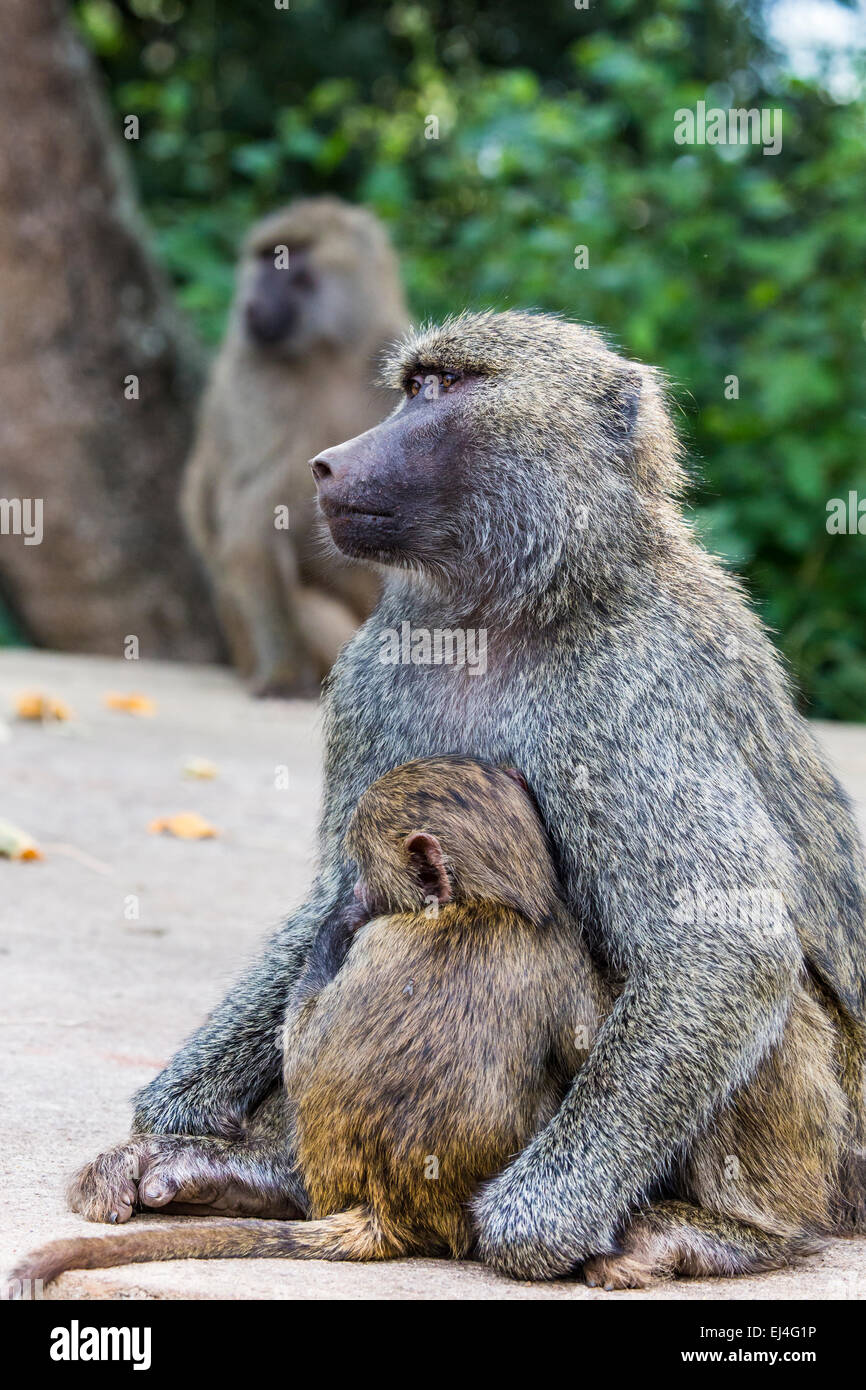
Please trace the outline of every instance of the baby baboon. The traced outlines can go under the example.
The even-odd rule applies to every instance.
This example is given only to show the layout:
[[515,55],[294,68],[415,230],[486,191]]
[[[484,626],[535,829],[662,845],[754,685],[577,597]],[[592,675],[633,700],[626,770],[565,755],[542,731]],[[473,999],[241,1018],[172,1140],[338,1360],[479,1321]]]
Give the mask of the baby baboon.
[[227,335],[212,371],[184,484],[182,509],[191,537],[208,570],[234,663],[258,694],[314,692],[344,643],[372,608],[378,592],[377,576],[336,556],[317,525],[308,460],[318,450],[372,425],[393,402],[388,392],[373,385],[382,346],[405,326],[406,314],[396,260],[383,227],[372,214],[329,197],[298,202],[257,224],[250,233],[240,263],[237,291]]
[[[789,1033],[806,986],[820,1060],[831,1034],[847,1108],[838,1175],[830,1179],[839,1231],[866,1230],[864,1043],[866,1035],[866,901],[860,840],[846,797],[793,703],[787,678],[736,582],[698,543],[681,513],[682,459],[656,371],[618,356],[594,331],[546,315],[469,315],[410,335],[392,357],[388,380],[403,387],[404,401],[380,426],[316,459],[320,504],[342,551],[391,568],[379,606],[337,661],[327,689],[325,795],[318,874],[310,895],[221,1004],[136,1099],[135,1131],[124,1146],[87,1164],[75,1188],[75,1208],[95,1221],[125,1214],[119,1153],[183,1202],[242,1181],[253,1195],[274,1170],[235,1137],[281,1079],[273,1036],[320,926],[345,908],[352,882],[342,843],[363,790],[399,763],[445,751],[521,768],[537,802],[574,932],[583,931],[603,976],[623,989],[552,1122],[475,1198],[479,1254],[494,1266],[522,1278],[553,1278],[620,1248],[638,1218],[657,1255],[705,1248],[708,1205],[688,1174],[676,1205],[641,1207],[670,1193],[670,1178],[703,1136],[720,1143],[710,1167],[747,1232],[716,1226],[718,1246],[741,1271],[780,1253],[748,1245],[758,1225],[785,1244],[795,1223],[777,1220],[774,1192],[833,1166],[815,1158],[808,1117],[838,1114],[838,1087],[822,1061],[806,1066]],[[451,663],[383,663],[383,643],[404,624],[411,630],[487,628],[489,657],[484,673]],[[751,1089],[751,1143],[721,1128],[724,1107],[768,1066],[791,1078],[788,1100],[771,1111]],[[737,1184],[753,1171],[763,1175],[739,1198]]]
[[609,994],[560,903],[553,865],[539,817],[518,775],[464,758],[444,756],[410,763],[382,777],[362,795],[345,840],[347,856],[358,866],[357,909],[321,933],[289,1007],[285,1035],[285,1087],[291,1102],[297,1168],[311,1222],[209,1221],[201,1226],[144,1229],[115,1237],[59,1241],[36,1252],[12,1277],[49,1280],[65,1269],[189,1257],[260,1256],[371,1260],[416,1253],[467,1255],[474,1247],[470,1199],[481,1181],[497,1172],[553,1116],[593,1037]]

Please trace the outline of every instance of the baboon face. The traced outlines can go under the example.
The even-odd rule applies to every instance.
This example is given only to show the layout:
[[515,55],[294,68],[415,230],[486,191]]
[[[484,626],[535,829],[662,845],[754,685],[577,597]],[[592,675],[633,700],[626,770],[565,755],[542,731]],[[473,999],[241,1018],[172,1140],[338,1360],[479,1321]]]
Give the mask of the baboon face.
[[654,515],[680,483],[675,448],[659,386],[652,371],[621,359],[594,330],[542,314],[469,314],[411,335],[392,352],[384,382],[402,390],[402,401],[390,417],[367,433],[320,454],[312,463],[321,509],[337,548],[353,557],[423,571],[463,603],[515,603],[579,584],[597,595],[602,572],[611,574],[655,539]]
[[279,265],[281,253],[277,248],[264,248],[250,267],[243,304],[244,323],[250,340],[264,348],[282,346],[287,349],[299,338],[304,338],[304,323],[314,317],[320,285],[312,267],[309,247],[291,247],[283,256],[289,265]]
[[381,230],[367,213],[328,198],[298,203],[284,213],[272,216],[253,230],[242,265],[237,308],[242,331],[253,346],[274,356],[292,359],[319,349],[334,350],[352,346],[363,338],[375,308],[370,301],[373,286],[381,283],[385,268],[392,277],[391,254]]
[[464,406],[478,381],[448,370],[413,375],[404,387],[404,400],[391,417],[365,434],[321,453],[312,463],[320,507],[336,545],[345,555],[393,564],[426,562],[434,566],[443,553],[459,548],[460,508],[464,463],[472,455]]

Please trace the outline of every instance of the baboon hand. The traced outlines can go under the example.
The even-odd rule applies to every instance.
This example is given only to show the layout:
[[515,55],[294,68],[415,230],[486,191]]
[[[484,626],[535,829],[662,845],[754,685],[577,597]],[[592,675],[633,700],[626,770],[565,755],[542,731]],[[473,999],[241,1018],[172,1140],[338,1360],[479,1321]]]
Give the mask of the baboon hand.
[[580,1180],[555,1157],[530,1146],[514,1163],[482,1188],[473,1205],[477,1228],[477,1255],[504,1275],[523,1280],[547,1280],[566,1276],[599,1246],[575,1215]]
[[[70,1184],[68,1198],[71,1209],[89,1220],[121,1224],[129,1220],[136,1209],[161,1208],[174,1201],[204,1205],[217,1200],[219,1195],[215,1156],[205,1139],[198,1142],[191,1136],[154,1135],[135,1135],[126,1142],[103,1153],[82,1168]],[[227,1185],[223,1176],[222,1187]]]

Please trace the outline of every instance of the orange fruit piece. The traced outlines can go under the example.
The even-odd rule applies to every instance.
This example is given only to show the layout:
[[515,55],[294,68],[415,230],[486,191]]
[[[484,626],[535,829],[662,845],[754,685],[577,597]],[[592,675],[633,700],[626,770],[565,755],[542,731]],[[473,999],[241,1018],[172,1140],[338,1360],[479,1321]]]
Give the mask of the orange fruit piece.
[[149,697],[138,692],[131,693],[109,692],[104,697],[104,703],[107,708],[117,711],[130,713],[139,716],[152,716],[156,711],[156,703]]
[[183,812],[171,816],[156,818],[148,825],[149,833],[155,834],[166,833],[182,839],[193,840],[217,837],[219,831],[196,812]]
[[15,700],[15,713],[19,719],[34,721],[47,721],[52,720],[65,721],[71,718],[72,712],[69,706],[55,697],[36,691],[27,691],[19,694]]

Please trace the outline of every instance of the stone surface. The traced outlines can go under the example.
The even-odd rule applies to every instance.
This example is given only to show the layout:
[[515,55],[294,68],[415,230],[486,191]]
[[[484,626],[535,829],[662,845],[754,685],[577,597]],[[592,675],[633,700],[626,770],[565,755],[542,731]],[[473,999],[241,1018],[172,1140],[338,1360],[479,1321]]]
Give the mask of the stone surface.
[[[125,1135],[129,1119],[128,1096],[149,1078],[202,1016],[288,908],[302,897],[311,876],[320,773],[320,736],[317,710],[308,702],[251,702],[229,673],[215,669],[11,651],[0,653],[0,712],[10,735],[0,746],[0,819],[12,821],[37,839],[46,855],[42,862],[0,862],[0,1043],[3,1146],[0,1158],[0,1273],[31,1246],[67,1233],[111,1234],[107,1227],[87,1226],[64,1209],[63,1187],[76,1165]],[[420,1259],[368,1266],[286,1261],[183,1262],[66,1274],[48,1293],[54,1298],[137,1299],[617,1299],[862,1298],[866,1292],[866,1241],[837,1241],[795,1270],[745,1280],[681,1282],[643,1292],[608,1294],[571,1282],[541,1287],[504,1281],[477,1265]],[[866,728],[824,725],[817,731],[866,821]],[[16,694],[35,687],[71,704],[76,718],[64,726],[16,723],[11,713]],[[198,811],[222,831],[218,839],[189,843],[147,833],[151,819],[187,810]],[[110,691],[143,691],[157,702],[150,719],[109,711],[102,699]],[[183,764],[196,756],[216,762],[220,773],[214,781],[187,781]],[[280,766],[288,771],[288,790],[274,785]]]

